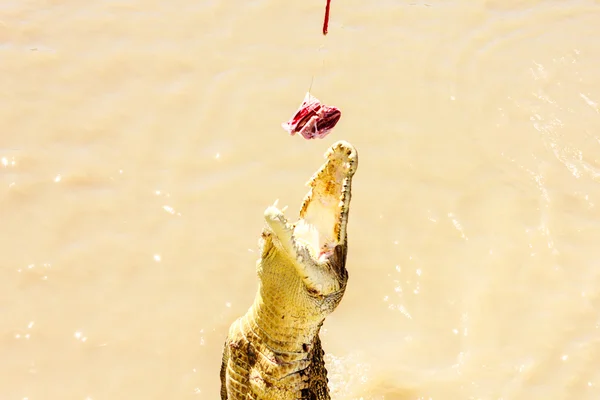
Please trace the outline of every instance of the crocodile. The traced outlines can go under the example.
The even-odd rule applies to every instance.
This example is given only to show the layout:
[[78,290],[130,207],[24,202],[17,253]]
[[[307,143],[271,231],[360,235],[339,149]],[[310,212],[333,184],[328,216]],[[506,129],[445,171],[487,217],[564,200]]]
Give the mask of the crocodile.
[[231,324],[224,348],[220,375],[222,400],[254,399],[259,400],[330,400],[327,375],[319,333],[325,318],[340,304],[349,277],[345,266],[347,254],[347,231],[352,179],[358,165],[357,150],[347,141],[338,141],[327,150],[324,163],[306,184],[309,188],[300,209],[298,222],[289,223],[284,215],[285,208],[277,209],[277,201],[263,212],[266,223],[259,242],[261,255],[256,264],[259,285],[254,302],[245,314]]

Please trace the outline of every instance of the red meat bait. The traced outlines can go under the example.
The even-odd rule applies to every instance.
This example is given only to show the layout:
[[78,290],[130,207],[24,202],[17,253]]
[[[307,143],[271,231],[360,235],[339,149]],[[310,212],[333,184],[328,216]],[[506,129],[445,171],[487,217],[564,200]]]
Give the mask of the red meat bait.
[[307,92],[302,104],[290,120],[282,124],[283,129],[293,136],[297,133],[301,134],[306,139],[323,138],[328,135],[335,126],[341,117],[341,111],[336,107],[324,105],[315,97]]

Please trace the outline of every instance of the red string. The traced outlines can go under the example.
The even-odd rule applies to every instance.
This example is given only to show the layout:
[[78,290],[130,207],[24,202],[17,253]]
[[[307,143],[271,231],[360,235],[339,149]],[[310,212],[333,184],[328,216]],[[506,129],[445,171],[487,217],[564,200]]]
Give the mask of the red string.
[[323,27],[323,35],[327,35],[328,31],[329,14],[330,10],[330,1],[332,0],[327,0],[325,14],[324,22]]

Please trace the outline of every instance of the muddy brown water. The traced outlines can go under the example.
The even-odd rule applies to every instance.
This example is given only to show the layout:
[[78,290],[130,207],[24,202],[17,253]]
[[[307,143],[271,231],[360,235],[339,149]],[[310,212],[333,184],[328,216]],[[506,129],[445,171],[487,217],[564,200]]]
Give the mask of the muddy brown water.
[[[256,289],[255,264],[263,210],[277,198],[295,214],[305,192],[304,182],[321,163],[324,150],[338,138],[353,142],[360,154],[349,227],[349,286],[341,305],[326,322],[323,337],[335,399],[550,399],[600,399],[600,23],[599,1],[423,1],[333,2],[329,36],[320,34],[325,1],[293,2],[259,1],[0,1],[0,400],[217,399],[221,349],[229,324],[249,307]],[[279,125],[292,115],[309,86],[318,98],[343,110],[341,122],[327,139],[310,141],[288,136]]]

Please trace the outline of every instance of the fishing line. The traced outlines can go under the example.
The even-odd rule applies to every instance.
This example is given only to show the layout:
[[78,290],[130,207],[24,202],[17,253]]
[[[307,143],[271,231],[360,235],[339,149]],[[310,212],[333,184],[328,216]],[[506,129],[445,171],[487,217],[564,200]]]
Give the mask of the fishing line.
[[[322,57],[322,61],[321,65],[316,67],[316,71],[313,73],[308,91],[310,93],[312,89],[316,76],[320,75],[324,69],[326,60],[325,59],[325,55],[323,52]],[[325,44],[322,44],[317,51],[320,52],[324,49]]]

